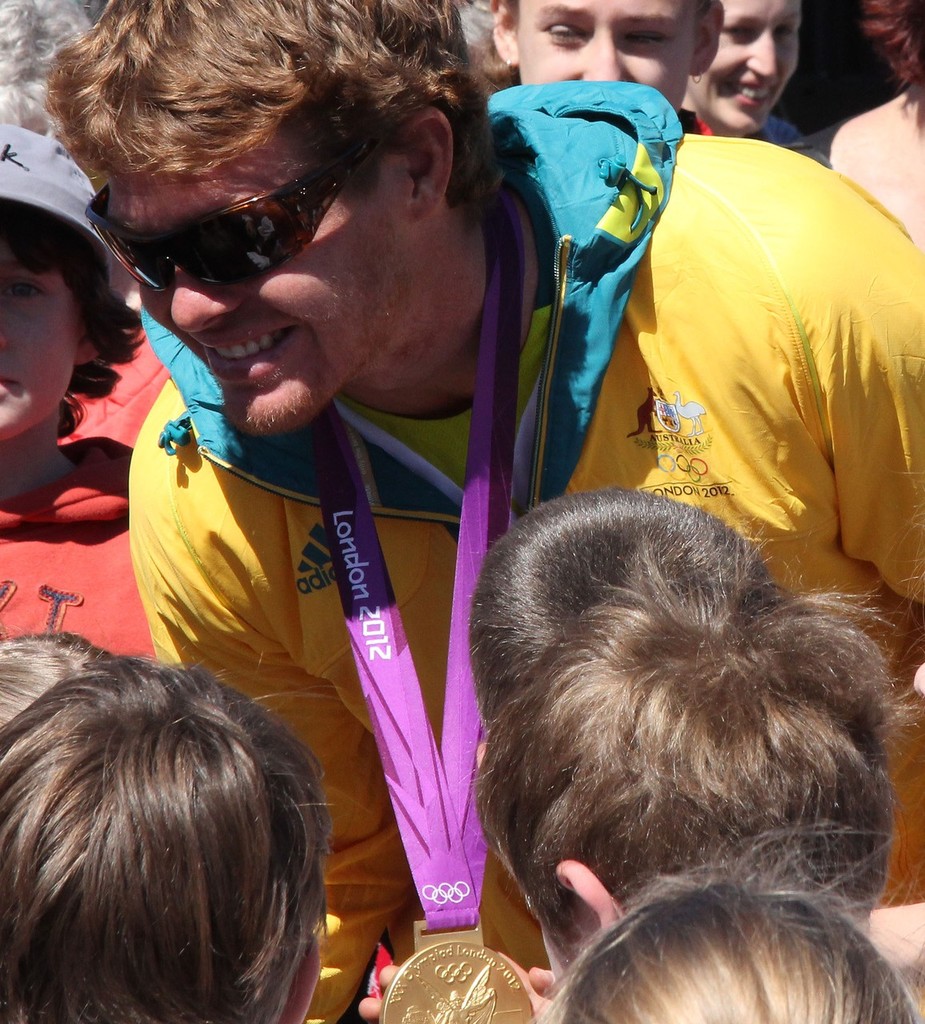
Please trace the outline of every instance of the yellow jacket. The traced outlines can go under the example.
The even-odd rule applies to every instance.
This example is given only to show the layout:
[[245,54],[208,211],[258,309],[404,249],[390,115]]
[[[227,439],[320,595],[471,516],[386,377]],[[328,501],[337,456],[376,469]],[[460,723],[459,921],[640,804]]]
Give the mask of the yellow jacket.
[[[539,253],[553,304],[536,318],[550,325],[545,367],[522,426],[521,503],[606,485],[638,487],[700,505],[763,543],[774,572],[798,589],[844,589],[881,596],[894,611],[905,598],[920,600],[925,547],[920,514],[925,451],[925,256],[861,193],[809,159],[766,144],[692,136],[681,145],[671,199],[641,262],[622,324],[607,322],[599,303],[584,333],[574,333],[562,309],[576,311],[594,290],[585,240],[558,223],[559,277],[552,250]],[[183,396],[169,383],[137,443],[131,493],[133,554],[157,649],[167,659],[200,662],[285,714],[323,762],[335,829],[329,872],[329,949],[313,1015],[333,1022],[350,1001],[366,958],[387,924],[401,956],[410,952],[409,924],[419,913],[354,669],[312,483],[295,483],[310,450],[306,437],[240,439],[218,454],[193,382]],[[387,454],[368,441],[383,502],[375,508],[380,537],[432,720],[439,724],[455,552],[453,501],[402,466],[401,441]],[[543,953],[535,927],[495,864],[490,863],[484,897],[486,940],[526,964],[541,962]],[[190,410],[198,438],[168,459],[156,444],[164,422],[183,418]],[[913,735],[897,768],[907,802],[922,790],[916,755],[925,736]],[[540,218],[542,194],[556,207],[540,172],[517,176],[506,166],[509,180]],[[925,832],[910,814],[906,868],[921,865]],[[185,357],[170,336],[154,340],[169,357]],[[272,483],[261,472],[273,459],[284,468]]]

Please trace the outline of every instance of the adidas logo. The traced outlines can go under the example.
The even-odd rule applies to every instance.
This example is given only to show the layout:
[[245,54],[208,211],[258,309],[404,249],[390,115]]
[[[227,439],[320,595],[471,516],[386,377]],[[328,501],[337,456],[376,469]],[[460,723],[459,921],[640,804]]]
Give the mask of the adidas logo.
[[301,551],[302,559],[298,566],[298,571],[301,575],[297,577],[297,587],[302,594],[307,594],[324,589],[335,582],[334,571],[323,525],[316,524],[309,533],[310,540]]

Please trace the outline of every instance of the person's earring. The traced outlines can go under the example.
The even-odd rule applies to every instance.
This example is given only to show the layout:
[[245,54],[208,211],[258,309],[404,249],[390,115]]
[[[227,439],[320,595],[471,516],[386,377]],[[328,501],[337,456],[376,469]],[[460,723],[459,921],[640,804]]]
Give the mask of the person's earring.
[[702,74],[697,74],[691,77],[694,84],[699,84],[702,80]]

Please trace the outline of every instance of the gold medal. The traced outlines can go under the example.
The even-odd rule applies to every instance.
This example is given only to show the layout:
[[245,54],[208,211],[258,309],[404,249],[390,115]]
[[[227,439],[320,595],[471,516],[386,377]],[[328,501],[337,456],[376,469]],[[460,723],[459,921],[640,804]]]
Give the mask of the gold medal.
[[528,994],[509,961],[502,955],[483,947],[479,931],[428,933],[417,930],[417,951],[400,968],[385,994],[379,1024],[526,1024],[533,1016]]

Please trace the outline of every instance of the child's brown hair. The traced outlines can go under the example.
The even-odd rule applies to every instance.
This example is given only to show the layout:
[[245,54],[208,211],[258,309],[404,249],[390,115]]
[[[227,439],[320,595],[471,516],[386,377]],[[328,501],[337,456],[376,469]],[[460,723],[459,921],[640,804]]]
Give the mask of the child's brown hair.
[[191,1024],[269,1024],[279,1019],[297,970],[318,937],[324,910],[322,866],[329,826],[316,762],[285,725],[253,701],[219,683],[202,669],[170,667],[135,658],[112,658],[59,682],[0,731],[0,1004],[6,1024],[94,1022],[98,1024]]
[[850,896],[872,907],[885,882],[894,801],[884,745],[894,712],[886,663],[875,644],[830,600],[790,595],[772,582],[755,546],[701,510],[638,492],[615,489],[555,499],[526,516],[488,553],[476,592],[471,629],[476,687],[488,732],[478,791],[479,810],[488,838],[511,870],[541,924],[568,949],[580,940],[580,903],[556,879],[556,866],[566,858],[586,863],[618,901],[628,899],[655,876],[738,854],[769,829],[791,829],[790,845],[802,845],[807,872],[815,883],[839,883]]

